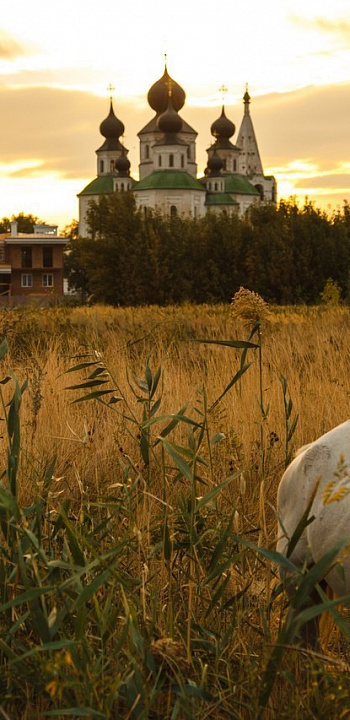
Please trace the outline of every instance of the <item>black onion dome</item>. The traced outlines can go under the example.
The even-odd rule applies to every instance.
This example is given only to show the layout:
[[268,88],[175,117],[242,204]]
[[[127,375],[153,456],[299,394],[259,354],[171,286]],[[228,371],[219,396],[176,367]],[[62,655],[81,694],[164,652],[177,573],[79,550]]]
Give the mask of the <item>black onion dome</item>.
[[113,109],[112,100],[110,106],[110,111],[108,116],[100,125],[100,131],[103,136],[108,139],[113,139],[118,138],[123,134],[125,129],[124,125],[116,116]]
[[182,126],[182,121],[176,110],[174,108],[173,99],[173,95],[168,95],[167,107],[165,111],[158,117],[157,123],[158,127],[163,133],[168,134],[176,134],[181,130]]
[[222,106],[222,112],[220,118],[213,122],[211,126],[211,134],[215,137],[221,139],[228,139],[234,134],[235,130],[235,125],[226,117],[225,113],[224,106]]
[[182,87],[172,79],[168,73],[166,66],[165,68],[163,76],[151,86],[147,96],[148,102],[151,107],[158,115],[166,111],[168,104],[169,87],[171,87],[172,92],[173,104],[174,109],[178,111],[182,108],[185,102],[186,95]]
[[215,175],[220,174],[220,173],[224,166],[224,163],[222,159],[219,155],[215,149],[214,152],[210,158],[208,160],[207,167],[210,174],[211,175]]
[[115,168],[118,173],[122,176],[126,176],[129,174],[130,168],[130,162],[125,153],[124,147],[121,155],[116,159],[115,164]]

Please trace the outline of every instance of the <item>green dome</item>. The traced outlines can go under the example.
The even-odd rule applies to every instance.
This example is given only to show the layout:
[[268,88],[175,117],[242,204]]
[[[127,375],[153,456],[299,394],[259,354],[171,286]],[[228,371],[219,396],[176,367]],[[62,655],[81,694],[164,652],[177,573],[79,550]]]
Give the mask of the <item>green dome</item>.
[[111,193],[113,192],[113,176],[109,175],[104,175],[96,178],[88,184],[78,196],[83,195],[99,195]]
[[198,180],[194,178],[186,172],[179,170],[162,170],[158,171],[155,171],[146,177],[141,181],[135,185],[134,191],[150,189],[189,189],[205,191],[205,190]]

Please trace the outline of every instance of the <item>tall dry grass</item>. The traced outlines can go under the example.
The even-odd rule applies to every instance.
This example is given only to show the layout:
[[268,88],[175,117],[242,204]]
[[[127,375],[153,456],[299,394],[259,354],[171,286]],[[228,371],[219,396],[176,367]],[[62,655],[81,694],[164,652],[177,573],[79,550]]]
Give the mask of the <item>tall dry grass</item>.
[[[101,307],[31,311],[10,311],[2,314],[1,321],[9,343],[9,351],[3,362],[3,376],[11,367],[21,382],[28,376],[29,386],[23,397],[21,412],[21,465],[20,502],[27,505],[41,490],[43,474],[49,458],[57,457],[50,490],[49,509],[53,514],[68,497],[75,520],[84,524],[94,503],[125,486],[126,466],[143,479],[130,523],[137,547],[130,568],[141,582],[140,611],[147,626],[150,614],[160,639],[177,636],[186,621],[188,637],[183,636],[185,676],[188,668],[193,620],[188,610],[212,603],[216,593],[205,584],[205,551],[197,566],[190,567],[185,587],[166,557],[161,563],[156,553],[150,556],[155,534],[164,532],[164,508],[183,507],[184,483],[173,482],[176,474],[170,463],[154,465],[150,475],[141,453],[135,449],[139,440],[137,423],[132,434],[125,407],[129,406],[141,425],[143,405],[136,401],[133,375],[143,379],[147,362],[153,374],[161,366],[161,417],[173,415],[186,405],[186,416],[197,419],[206,413],[208,438],[222,432],[224,439],[213,447],[203,444],[203,458],[211,469],[203,471],[207,486],[196,485],[197,493],[208,492],[237,471],[242,471],[221,492],[216,505],[204,510],[202,521],[208,523],[208,538],[214,531],[215,523],[224,525],[235,508],[235,529],[243,536],[268,548],[275,546],[275,491],[284,468],[286,420],[281,376],[287,379],[288,394],[293,400],[293,414],[300,417],[291,441],[298,448],[349,417],[349,364],[350,342],[348,308],[273,308],[270,324],[262,328],[263,364],[261,386],[266,417],[262,418],[259,391],[261,380],[257,352],[249,349],[247,357],[253,364],[213,410],[207,412],[239,369],[241,350],[203,342],[247,339],[247,330],[227,306],[115,309]],[[229,592],[235,597],[244,592],[244,608],[236,612],[234,640],[224,651],[219,648],[220,613],[216,618],[217,648],[215,667],[205,670],[205,653],[200,658],[203,688],[206,674],[214,674],[223,694],[215,711],[215,700],[208,701],[210,711],[201,706],[201,717],[226,717],[235,696],[233,717],[255,717],[259,693],[254,679],[261,674],[284,611],[282,605],[269,606],[276,581],[273,570],[248,554],[230,569]],[[344,710],[344,687],[335,691],[338,659],[332,658],[325,697],[316,698],[312,673],[320,670],[315,659],[300,664],[300,652],[287,657],[283,678],[276,686],[266,716],[273,718],[277,706],[281,717],[305,717],[327,699],[329,718]],[[85,392],[66,388],[85,380],[87,370],[68,375],[66,370],[87,360],[102,361],[110,373],[114,394],[123,396],[123,412],[118,413],[97,402],[72,403]],[[188,427],[179,422],[171,441],[181,446],[188,444]],[[174,707],[168,693],[165,711],[160,698],[157,713],[148,717],[171,717]],[[163,662],[170,663],[173,650],[159,645],[153,649]],[[262,524],[261,491],[261,465],[262,443],[265,451],[263,508],[264,528]],[[151,442],[155,441],[166,420],[150,426]],[[192,717],[193,707],[184,702],[179,717]],[[176,521],[169,510],[169,531],[176,533]],[[123,527],[113,529],[116,542],[123,536]],[[289,687],[285,677],[296,678],[296,687]],[[144,716],[129,708],[129,718]],[[0,442],[6,448],[5,431]],[[303,679],[298,690],[297,679]]]

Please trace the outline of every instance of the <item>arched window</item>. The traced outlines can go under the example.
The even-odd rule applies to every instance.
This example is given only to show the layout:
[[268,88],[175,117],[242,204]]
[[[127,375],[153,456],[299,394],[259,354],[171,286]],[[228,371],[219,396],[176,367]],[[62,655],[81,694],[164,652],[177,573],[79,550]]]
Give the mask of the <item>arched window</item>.
[[161,167],[162,165],[162,158],[159,154],[158,159],[158,166]]
[[215,182],[214,189],[216,192],[218,189],[218,184],[219,183]]
[[233,161],[233,170],[236,171],[237,167],[237,162],[235,158]]
[[185,159],[183,153],[181,156],[181,168],[184,168],[185,164]]
[[260,195],[260,199],[263,200],[264,198],[264,187],[260,184],[255,185],[255,186],[258,191]]
[[104,171],[104,161],[102,160],[100,160],[100,173],[103,173]]
[[150,145],[146,144],[145,149],[145,158],[148,159],[149,159],[150,152],[149,151],[149,146]]
[[175,217],[177,214],[177,207],[174,205],[173,204],[170,208],[170,213],[171,217]]
[[169,167],[174,167],[174,155],[171,153],[169,156]]
[[124,183],[121,183],[121,184],[120,188],[122,193],[124,190]]

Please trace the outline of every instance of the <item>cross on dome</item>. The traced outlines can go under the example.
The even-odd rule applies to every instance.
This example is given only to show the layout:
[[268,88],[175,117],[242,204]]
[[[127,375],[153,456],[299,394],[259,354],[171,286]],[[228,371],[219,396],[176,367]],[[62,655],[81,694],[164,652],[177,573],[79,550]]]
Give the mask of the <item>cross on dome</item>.
[[221,93],[222,97],[222,101],[223,105],[225,103],[226,95],[226,94],[228,91],[227,87],[223,84],[222,84],[220,88],[217,90]]
[[108,87],[107,85],[107,90],[110,94],[110,98],[112,101],[112,95],[115,89],[115,88],[112,83],[109,83]]

